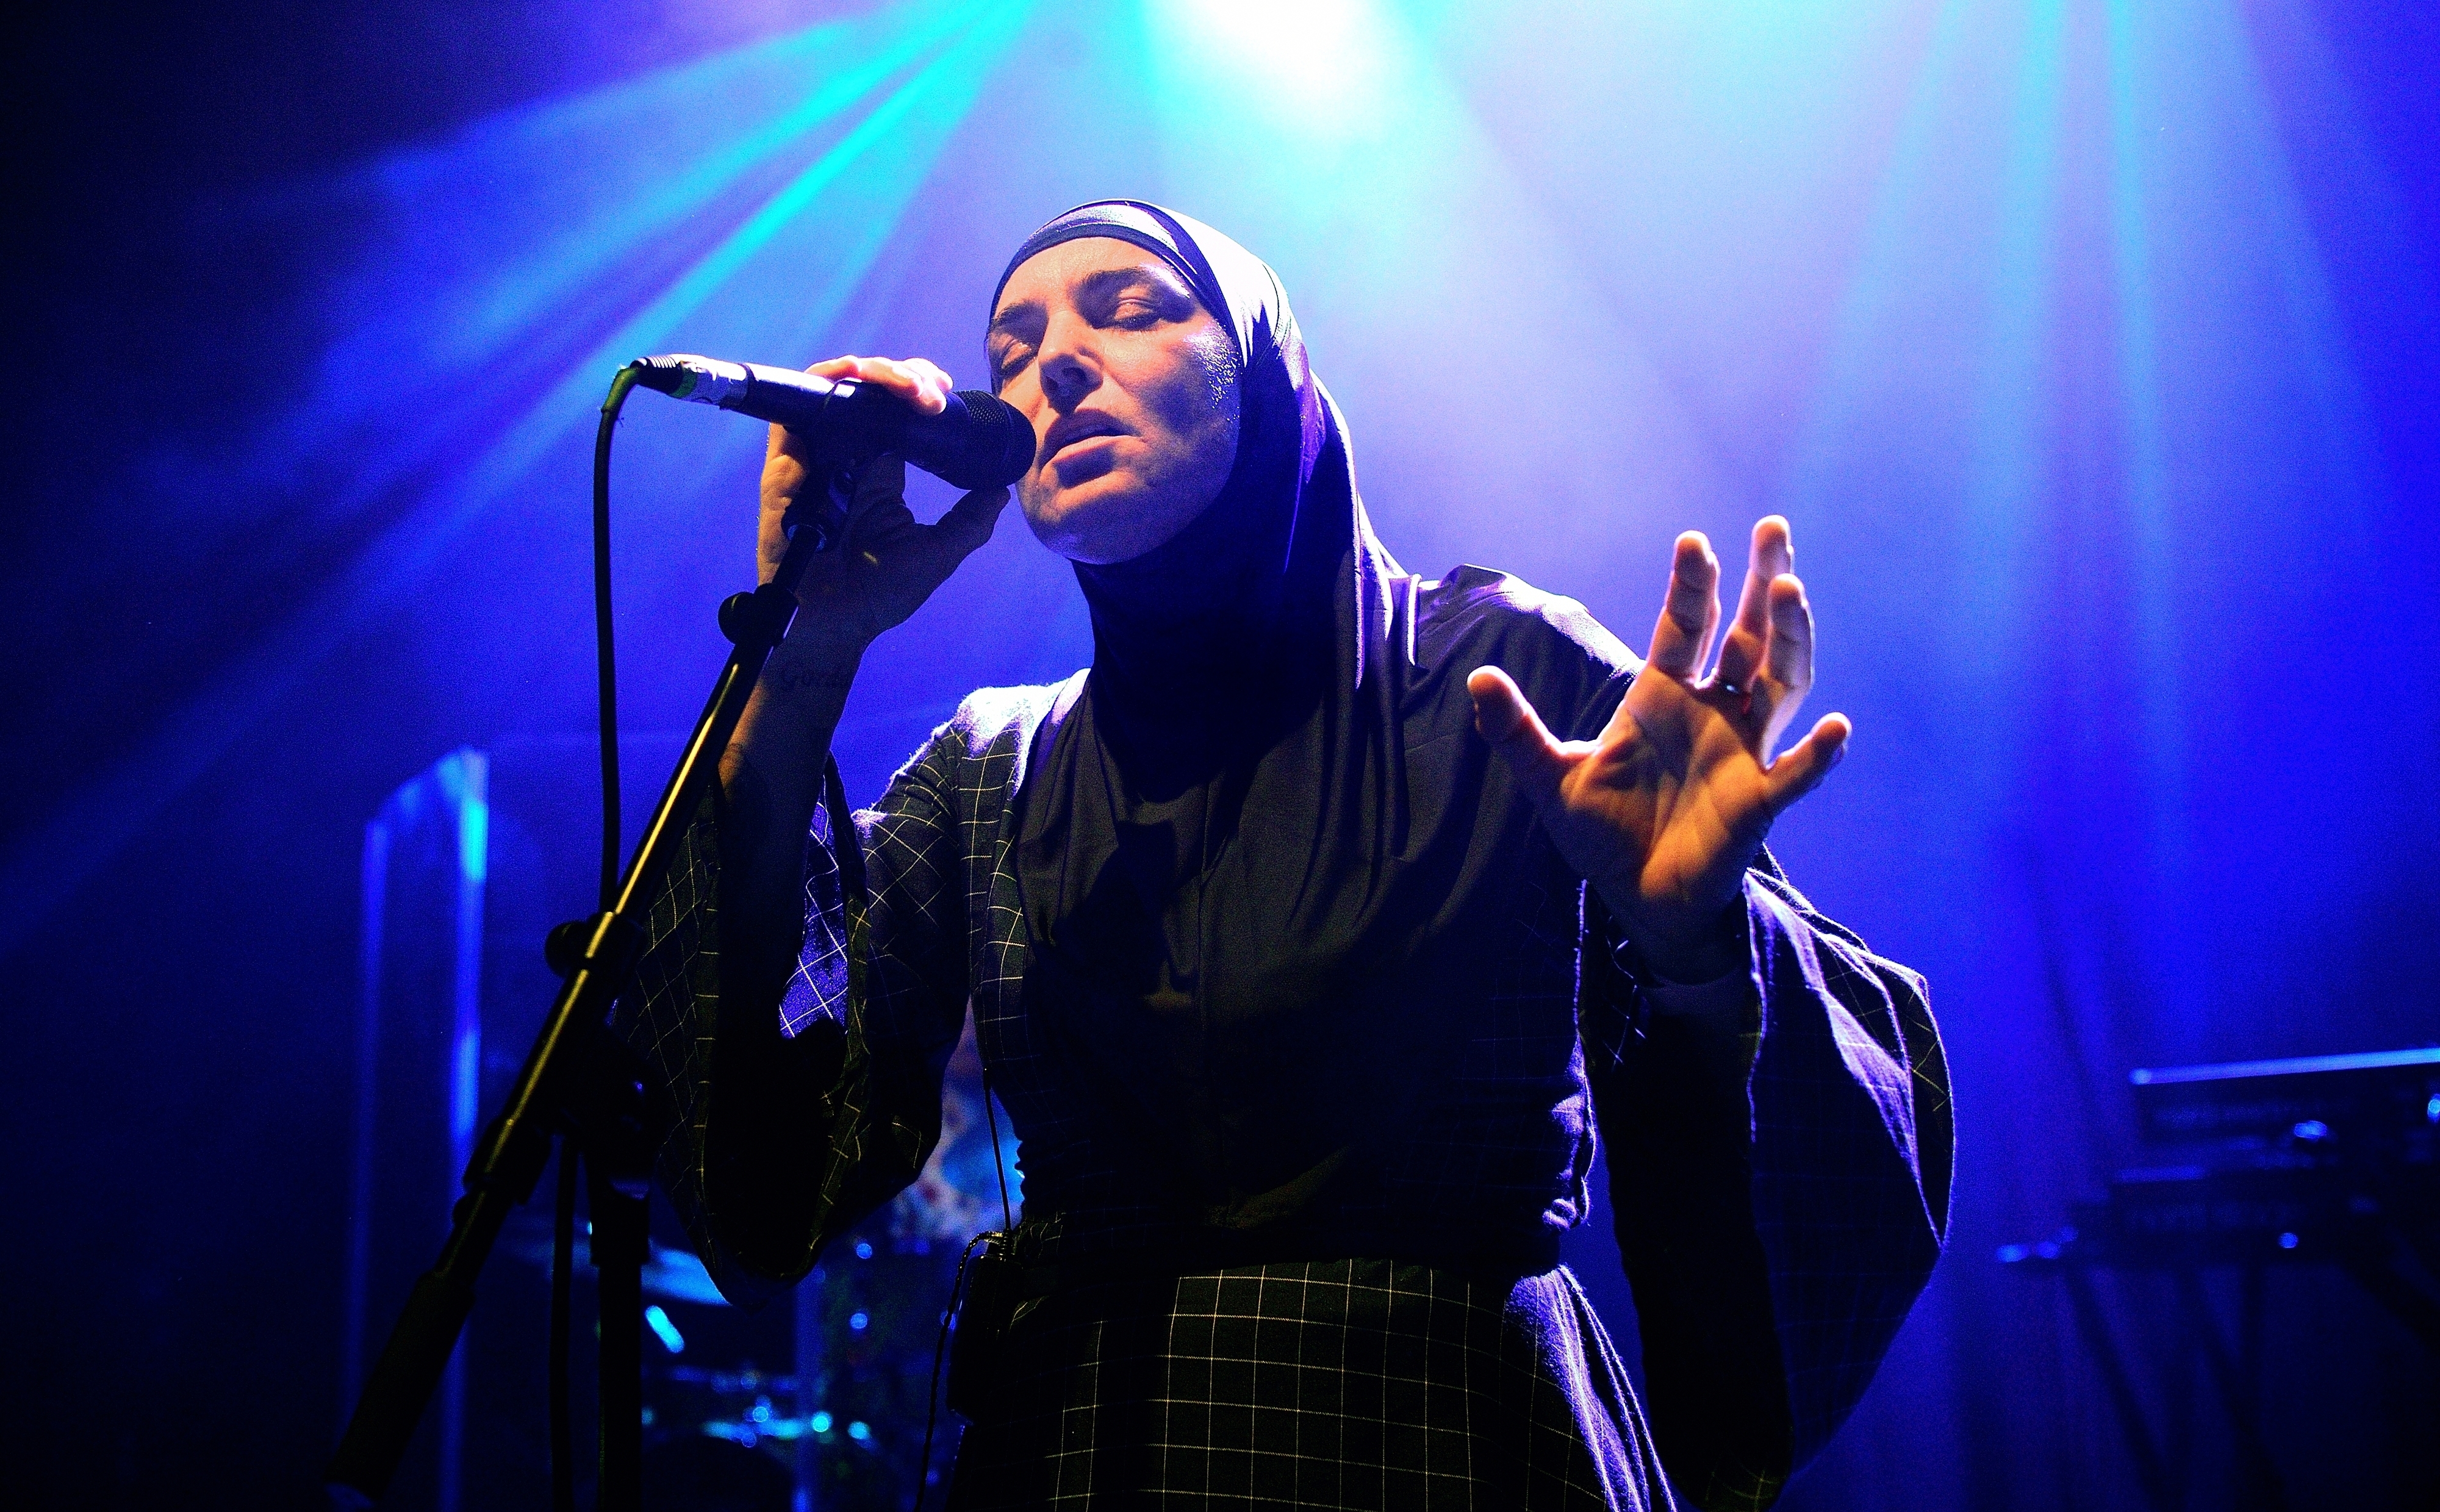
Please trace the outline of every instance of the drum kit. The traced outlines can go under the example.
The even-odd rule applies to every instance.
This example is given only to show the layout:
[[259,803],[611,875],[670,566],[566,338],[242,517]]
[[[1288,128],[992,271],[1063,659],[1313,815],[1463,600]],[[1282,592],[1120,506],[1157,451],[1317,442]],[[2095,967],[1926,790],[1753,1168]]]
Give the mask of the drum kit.
[[[798,1290],[798,1368],[768,1374],[750,1359],[696,1363],[685,1353],[662,1355],[647,1372],[647,1467],[648,1505],[789,1507],[801,1482],[820,1507],[905,1507],[927,1474],[922,1452],[932,1404],[933,1354],[959,1252],[950,1245],[899,1246],[858,1233],[846,1238]],[[663,1305],[686,1320],[685,1300],[673,1295]],[[955,1440],[946,1413],[935,1445]],[[674,1252],[663,1251],[671,1271],[680,1270]]]
[[[934,1419],[936,1349],[961,1252],[974,1233],[1000,1220],[998,1175],[985,1127],[979,1077],[957,1077],[955,1065],[944,1098],[943,1138],[917,1183],[831,1247],[794,1294],[794,1337],[785,1337],[786,1300],[752,1319],[727,1308],[699,1256],[687,1250],[655,1244],[643,1277],[648,1321],[660,1343],[646,1342],[646,1504],[722,1509],[905,1507],[924,1483],[944,1481],[958,1421],[942,1407],[929,1467],[923,1462],[927,1427]],[[774,1372],[762,1363],[784,1348],[792,1368]],[[520,1248],[547,1264],[547,1246]]]
[[[906,1232],[908,1212],[924,1202],[919,1189],[836,1243],[791,1296],[755,1317],[729,1308],[695,1252],[656,1243],[643,1274],[649,1328],[644,1378],[647,1505],[787,1510],[801,1481],[820,1508],[904,1507],[924,1479],[923,1446],[932,1409],[934,1355],[962,1245]],[[503,1247],[539,1269],[549,1265],[548,1236],[536,1226]],[[938,1414],[933,1472],[944,1475],[957,1422],[944,1409]],[[590,1257],[580,1235],[574,1258],[581,1277]]]

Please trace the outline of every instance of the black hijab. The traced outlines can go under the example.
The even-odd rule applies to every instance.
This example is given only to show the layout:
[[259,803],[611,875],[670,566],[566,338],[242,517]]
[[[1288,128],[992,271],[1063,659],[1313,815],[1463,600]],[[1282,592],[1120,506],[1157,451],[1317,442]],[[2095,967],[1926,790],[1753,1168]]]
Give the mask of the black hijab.
[[[1241,364],[1241,434],[1232,470],[1216,500],[1166,545],[1124,564],[1076,567],[1095,633],[1086,688],[1025,782],[1015,867],[1032,942],[1027,1010],[1064,1050],[1112,1147],[1137,1152],[1136,1185],[1183,1216],[1267,1232],[1314,1221],[1419,1080],[1434,1006],[1466,997],[1474,968],[1447,913],[1476,891],[1459,884],[1477,850],[1471,805],[1447,801],[1458,787],[1479,787],[1483,749],[1467,734],[1465,695],[1414,663],[1414,585],[1373,536],[1358,496],[1345,423],[1310,366],[1277,275],[1234,242],[1187,218],[1135,201],[1103,201],[1070,210],[1030,237],[1009,267],[1068,239],[1108,236],[1149,249],[1170,263],[1235,339]],[[1029,1201],[1065,1202],[1055,1152],[1029,1151]]]
[[1095,627],[1094,684],[1100,707],[1159,721],[1141,732],[1147,757],[1198,746],[1186,735],[1212,722],[1197,714],[1213,695],[1276,706],[1279,696],[1250,687],[1285,665],[1313,681],[1315,655],[1329,645],[1338,675],[1329,679],[1353,691],[1380,657],[1387,626],[1387,585],[1400,570],[1372,533],[1358,498],[1342,419],[1310,367],[1283,290],[1272,269],[1226,236],[1189,219],[1138,201],[1103,201],[1070,209],[1034,233],[1011,260],[999,286],[1026,261],[1053,244],[1084,238],[1111,238],[1145,247],[1170,263],[1235,342],[1241,390],[1240,441],[1231,472],[1215,502],[1164,547],[1123,564],[1075,567]]

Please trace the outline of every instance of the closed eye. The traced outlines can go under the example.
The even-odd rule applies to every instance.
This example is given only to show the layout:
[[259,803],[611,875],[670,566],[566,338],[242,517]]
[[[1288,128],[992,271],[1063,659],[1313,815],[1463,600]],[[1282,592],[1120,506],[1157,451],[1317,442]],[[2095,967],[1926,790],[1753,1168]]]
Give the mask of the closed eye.
[[1076,308],[1099,324],[1113,324],[1135,329],[1191,316],[1198,306],[1194,297],[1165,266],[1153,261],[1130,266],[1099,270],[1081,280],[1075,292]]

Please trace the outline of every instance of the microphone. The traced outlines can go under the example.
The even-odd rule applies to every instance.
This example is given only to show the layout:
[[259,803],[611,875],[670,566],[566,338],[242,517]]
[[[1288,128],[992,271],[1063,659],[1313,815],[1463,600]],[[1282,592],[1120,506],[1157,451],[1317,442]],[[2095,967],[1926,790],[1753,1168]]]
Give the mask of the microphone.
[[986,392],[967,389],[951,393],[942,415],[926,415],[890,392],[856,379],[827,379],[793,369],[680,353],[642,357],[630,364],[639,387],[780,424],[813,440],[817,450],[835,461],[856,461],[881,452],[889,452],[960,488],[970,490],[1014,485],[1032,468],[1037,447],[1032,424],[1014,407]]

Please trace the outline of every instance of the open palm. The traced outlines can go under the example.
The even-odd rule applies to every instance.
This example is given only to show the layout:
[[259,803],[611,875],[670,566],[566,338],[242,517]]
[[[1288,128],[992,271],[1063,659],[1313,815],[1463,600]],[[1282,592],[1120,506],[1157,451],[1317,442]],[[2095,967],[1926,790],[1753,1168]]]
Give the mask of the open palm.
[[1681,981],[1702,981],[1734,968],[1733,935],[1724,927],[1747,870],[1775,818],[1821,781],[1843,749],[1851,727],[1843,714],[1825,714],[1801,741],[1773,759],[1772,751],[1812,683],[1814,630],[1803,585],[1791,572],[1792,548],[1786,520],[1773,515],[1756,525],[1741,600],[1714,667],[1704,673],[1720,619],[1718,562],[1699,531],[1678,539],[1666,602],[1657,622],[1648,657],[1605,730],[1594,741],[1557,741],[1511,679],[1498,668],[1480,668],[1469,678],[1480,729],[1508,761],[1563,856],[1592,882],[1656,970]]

